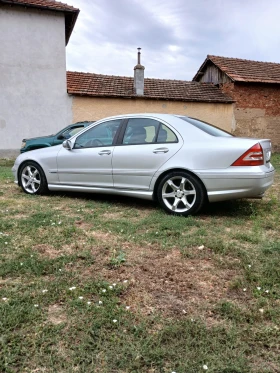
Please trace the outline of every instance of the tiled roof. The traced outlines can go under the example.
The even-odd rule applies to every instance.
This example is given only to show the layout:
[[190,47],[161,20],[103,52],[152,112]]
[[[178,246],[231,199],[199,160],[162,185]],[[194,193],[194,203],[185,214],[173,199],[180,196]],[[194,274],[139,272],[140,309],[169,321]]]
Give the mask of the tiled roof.
[[64,3],[52,0],[0,0],[0,6],[2,4],[18,6],[22,6],[31,8],[35,8],[45,10],[57,11],[65,13],[65,31],[66,45],[68,42],[70,37],[76,21],[80,10]]
[[199,72],[202,71],[209,61],[213,63],[231,79],[234,81],[247,82],[277,83],[278,85],[280,82],[280,63],[263,62],[234,58],[222,57],[218,56],[208,55],[206,59],[198,71],[198,72],[192,80],[196,80]]
[[134,78],[130,77],[113,76],[79,72],[67,72],[67,83],[68,93],[73,95],[99,97],[117,97],[132,98],[139,97],[149,99],[154,99],[180,101],[215,102],[230,103],[234,101],[211,83],[201,83],[177,80],[170,80],[145,78],[144,87],[144,96],[137,96],[134,92]]

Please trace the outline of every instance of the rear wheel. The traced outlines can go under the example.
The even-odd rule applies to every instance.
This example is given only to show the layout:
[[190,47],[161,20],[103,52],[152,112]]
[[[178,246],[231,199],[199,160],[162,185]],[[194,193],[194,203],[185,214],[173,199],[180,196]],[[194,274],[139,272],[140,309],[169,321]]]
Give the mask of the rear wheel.
[[161,181],[158,187],[157,194],[158,200],[161,206],[169,213],[176,215],[188,216],[197,213],[202,207],[206,198],[205,192],[203,187],[200,181],[189,173],[182,171],[168,173]]
[[46,178],[44,172],[40,166],[36,163],[31,161],[28,161],[21,166],[19,173],[20,184],[24,192],[30,194],[42,194],[47,192],[48,188]]

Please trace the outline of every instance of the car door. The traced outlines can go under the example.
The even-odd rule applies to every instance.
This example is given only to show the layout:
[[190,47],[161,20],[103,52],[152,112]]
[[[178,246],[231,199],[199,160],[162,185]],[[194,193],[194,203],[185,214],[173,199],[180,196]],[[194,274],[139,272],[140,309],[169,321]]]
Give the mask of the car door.
[[121,143],[115,147],[112,161],[113,167],[113,175],[114,187],[128,189],[141,189],[145,190],[149,189],[152,178],[156,171],[179,150],[182,145],[175,133],[166,125],[157,120],[149,118],[132,118],[128,120]]
[[72,140],[74,144],[71,150],[66,149],[62,147],[57,156],[58,175],[60,183],[64,185],[95,187],[113,187],[112,168],[112,156],[114,148],[114,139],[119,128],[121,120],[110,120],[112,121],[107,121],[90,128]]

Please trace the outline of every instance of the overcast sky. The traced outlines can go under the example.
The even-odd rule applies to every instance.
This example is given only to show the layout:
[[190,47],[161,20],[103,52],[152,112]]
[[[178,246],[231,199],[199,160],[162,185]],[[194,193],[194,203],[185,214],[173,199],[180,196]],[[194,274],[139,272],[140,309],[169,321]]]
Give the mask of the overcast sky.
[[67,54],[67,70],[88,72],[108,75],[133,76],[133,69],[137,62],[137,47],[141,47],[141,62],[145,67],[145,77],[156,78],[191,80],[209,53],[214,55],[280,63],[280,0],[68,0],[62,1],[80,9],[80,13],[66,50]]

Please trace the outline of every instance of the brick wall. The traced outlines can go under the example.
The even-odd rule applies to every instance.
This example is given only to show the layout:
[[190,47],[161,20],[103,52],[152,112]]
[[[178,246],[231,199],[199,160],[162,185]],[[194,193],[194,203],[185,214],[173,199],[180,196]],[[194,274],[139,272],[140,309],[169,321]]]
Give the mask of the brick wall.
[[264,84],[232,83],[226,83],[221,86],[222,91],[228,94],[236,101],[234,110],[235,122],[235,128],[234,133],[239,136],[245,136],[263,138],[270,138],[272,141],[273,151],[277,151],[280,152],[280,85]]

